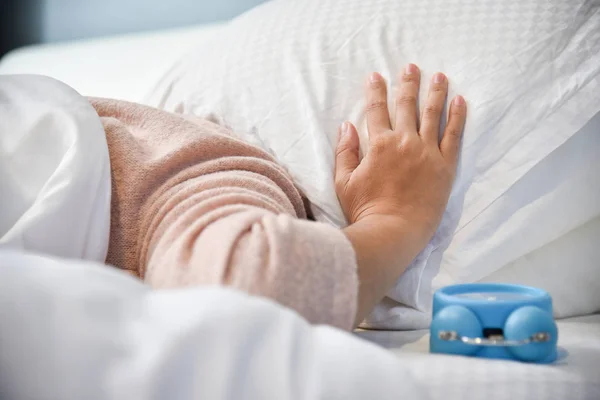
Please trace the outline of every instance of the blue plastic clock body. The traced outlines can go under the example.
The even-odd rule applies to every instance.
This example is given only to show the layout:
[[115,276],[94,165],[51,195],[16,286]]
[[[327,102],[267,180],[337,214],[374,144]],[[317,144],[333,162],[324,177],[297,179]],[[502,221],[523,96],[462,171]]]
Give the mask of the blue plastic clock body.
[[[430,351],[434,353],[457,354],[488,358],[507,359],[540,363],[550,363],[556,359],[558,331],[552,315],[552,299],[548,293],[540,289],[521,285],[484,283],[454,285],[442,288],[433,295],[433,316],[430,328]],[[459,338],[476,338],[485,339],[491,333],[498,339],[493,345],[475,344],[468,340]],[[527,340],[541,333],[545,340],[536,342]],[[450,331],[454,335],[454,340],[449,340],[443,336]],[[498,343],[513,343],[506,346]],[[514,343],[524,343],[519,346]]]

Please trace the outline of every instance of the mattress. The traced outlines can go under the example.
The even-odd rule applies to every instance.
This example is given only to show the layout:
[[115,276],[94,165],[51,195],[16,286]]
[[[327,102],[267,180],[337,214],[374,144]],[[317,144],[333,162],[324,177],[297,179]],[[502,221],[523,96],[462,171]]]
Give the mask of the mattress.
[[167,30],[132,34],[110,37],[53,44],[46,44],[24,47],[10,52],[0,60],[0,74],[37,74],[50,76],[66,83],[85,96],[118,98],[124,100],[141,102],[150,90],[178,58],[194,46],[205,40],[209,40],[220,28],[222,24],[212,24]]
[[480,398],[485,394],[486,400],[514,398],[559,399],[600,399],[600,314],[558,320],[559,336],[559,359],[555,364],[547,365],[530,364],[511,361],[495,360],[456,356],[429,354],[429,335],[427,330],[403,331],[388,331],[360,330],[356,332],[358,336],[386,348],[408,364],[416,380],[427,385],[433,398],[453,399]]

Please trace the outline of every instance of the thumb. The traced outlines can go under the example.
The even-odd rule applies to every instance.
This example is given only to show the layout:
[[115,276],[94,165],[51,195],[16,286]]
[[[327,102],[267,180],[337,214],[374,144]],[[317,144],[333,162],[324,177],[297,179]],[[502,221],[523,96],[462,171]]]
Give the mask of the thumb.
[[359,140],[356,128],[349,122],[344,122],[341,126],[336,150],[335,171],[335,181],[336,189],[344,188],[349,180],[352,173],[359,164]]

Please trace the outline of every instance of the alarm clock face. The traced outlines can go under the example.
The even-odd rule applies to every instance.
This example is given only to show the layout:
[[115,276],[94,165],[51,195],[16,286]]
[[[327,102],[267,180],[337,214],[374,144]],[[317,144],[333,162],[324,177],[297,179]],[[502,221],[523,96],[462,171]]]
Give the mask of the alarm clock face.
[[459,298],[478,300],[503,302],[501,301],[519,301],[531,299],[533,296],[526,293],[497,292],[470,292],[454,294],[453,296]]

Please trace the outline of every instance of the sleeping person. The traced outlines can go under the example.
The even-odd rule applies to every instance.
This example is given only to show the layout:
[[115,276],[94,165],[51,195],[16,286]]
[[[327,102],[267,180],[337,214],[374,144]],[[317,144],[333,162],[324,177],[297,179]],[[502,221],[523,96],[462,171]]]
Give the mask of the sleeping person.
[[361,321],[384,296],[413,259],[425,246],[437,228],[448,200],[454,177],[466,110],[465,100],[457,95],[451,102],[447,126],[439,141],[440,121],[448,90],[448,79],[441,73],[434,74],[422,116],[418,122],[417,98],[420,82],[420,70],[410,63],[400,75],[393,124],[388,111],[386,82],[379,73],[371,74],[366,85],[369,149],[360,160],[358,134],[354,125],[345,121],[339,129],[335,171],[336,192],[349,223],[346,228],[340,229],[311,220],[308,203],[284,169],[267,152],[232,137],[228,130],[214,123],[122,101],[103,99],[89,99],[102,121],[106,133],[112,173],[111,225],[107,263],[131,272],[156,288],[171,288],[198,285],[226,285],[256,295],[267,297],[295,310],[310,322],[350,329]]

